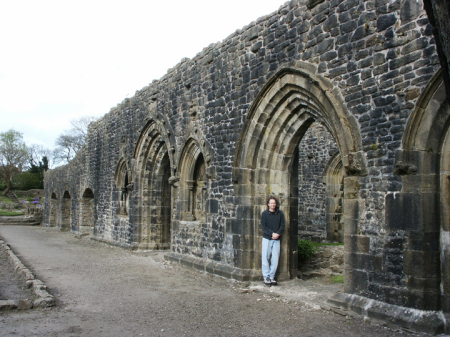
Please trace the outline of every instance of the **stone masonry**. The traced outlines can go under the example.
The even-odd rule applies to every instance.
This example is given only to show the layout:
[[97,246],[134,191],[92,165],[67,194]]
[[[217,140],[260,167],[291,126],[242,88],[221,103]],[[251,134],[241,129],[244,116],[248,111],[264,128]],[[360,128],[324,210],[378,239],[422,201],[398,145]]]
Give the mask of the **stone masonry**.
[[[450,244],[450,137],[448,133],[450,110],[432,28],[421,0],[292,0],[275,11],[236,31],[223,41],[209,46],[192,59],[184,59],[159,80],[153,82],[116,106],[100,120],[90,125],[86,145],[69,164],[46,173],[44,224],[78,232],[90,230],[93,239],[131,249],[165,249],[170,260],[214,274],[239,280],[256,280],[260,278],[261,232],[258,221],[270,193],[278,198],[288,224],[281,241],[282,251],[278,273],[280,281],[298,274],[297,237],[309,226],[308,232],[318,232],[317,240],[344,241],[345,293],[336,301],[361,313],[358,303],[369,300],[377,301],[392,308],[383,318],[389,319],[389,312],[427,312],[398,322],[410,327],[426,326],[427,331],[444,331],[450,310],[450,273],[448,248]],[[324,137],[313,135],[319,126]],[[313,166],[309,155],[317,157]],[[304,210],[308,202],[311,215]]]

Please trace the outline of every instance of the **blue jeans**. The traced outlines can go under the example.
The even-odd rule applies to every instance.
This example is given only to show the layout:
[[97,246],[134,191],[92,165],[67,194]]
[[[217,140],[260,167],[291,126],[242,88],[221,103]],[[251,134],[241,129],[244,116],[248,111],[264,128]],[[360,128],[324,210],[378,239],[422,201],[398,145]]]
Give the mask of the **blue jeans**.
[[[268,278],[274,278],[277,269],[280,253],[280,240],[270,240],[263,237],[262,244],[262,272],[264,279]],[[271,254],[270,265],[269,267],[269,260]]]

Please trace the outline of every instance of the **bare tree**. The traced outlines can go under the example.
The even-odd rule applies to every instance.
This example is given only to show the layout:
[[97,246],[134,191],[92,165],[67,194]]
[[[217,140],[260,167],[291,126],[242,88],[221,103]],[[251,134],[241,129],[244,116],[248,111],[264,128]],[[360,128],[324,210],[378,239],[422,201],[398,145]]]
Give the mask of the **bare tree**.
[[72,160],[80,149],[85,145],[88,129],[90,123],[97,120],[97,117],[91,116],[85,116],[78,119],[71,121],[72,128],[66,131],[57,138],[55,143],[57,147],[55,149],[53,154],[54,162],[57,163],[65,164]]
[[7,186],[3,193],[5,196],[10,190],[11,184],[11,180],[14,176],[22,171],[24,166],[26,166],[30,158],[28,150],[23,140],[22,133],[11,129],[9,131],[0,133],[0,177],[5,180]]
[[30,159],[32,165],[39,166],[40,163],[45,156],[47,158],[48,168],[52,168],[54,164],[54,151],[50,149],[46,148],[45,148],[41,145],[33,144],[29,146],[28,147]]

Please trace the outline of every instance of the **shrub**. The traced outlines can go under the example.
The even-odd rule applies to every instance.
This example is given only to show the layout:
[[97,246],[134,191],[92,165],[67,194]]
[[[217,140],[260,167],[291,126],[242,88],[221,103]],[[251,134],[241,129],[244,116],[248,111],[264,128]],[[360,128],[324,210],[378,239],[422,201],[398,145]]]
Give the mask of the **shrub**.
[[316,253],[316,249],[312,242],[308,240],[300,239],[298,241],[298,254],[299,260],[306,260],[310,258]]
[[17,190],[39,189],[43,188],[43,184],[38,173],[22,172],[14,177],[12,181],[12,187]]

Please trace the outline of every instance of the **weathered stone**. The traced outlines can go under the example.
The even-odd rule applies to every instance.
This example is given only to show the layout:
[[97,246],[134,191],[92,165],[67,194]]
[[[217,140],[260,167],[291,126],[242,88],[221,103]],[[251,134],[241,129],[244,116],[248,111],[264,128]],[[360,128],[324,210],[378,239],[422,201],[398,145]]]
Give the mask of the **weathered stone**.
[[394,14],[380,15],[377,19],[377,31],[382,31],[395,24],[397,20],[397,18],[396,14],[392,13]]
[[[92,239],[130,249],[169,249],[168,258],[191,268],[239,280],[257,280],[260,276],[260,245],[262,233],[258,218],[265,207],[268,194],[276,195],[289,224],[282,238],[282,259],[279,266],[280,277],[286,279],[297,274],[297,238],[346,242],[344,291],[399,305],[434,310],[441,299],[450,299],[450,277],[446,277],[443,295],[435,282],[439,256],[433,253],[433,263],[426,265],[426,247],[417,237],[417,233],[438,233],[446,216],[445,185],[448,108],[444,103],[437,51],[429,20],[423,14],[421,2],[380,0],[370,1],[311,1],[309,10],[304,3],[293,1],[271,16],[263,17],[222,42],[210,46],[191,60],[184,60],[161,79],[138,91],[132,99],[125,100],[91,126],[85,146],[70,164],[46,172],[44,224],[80,234],[89,233]],[[424,275],[414,275],[409,289],[405,281],[405,271],[413,273],[414,258],[419,260],[421,273],[432,272],[434,281],[427,282]],[[329,265],[323,269],[326,275],[335,271]],[[431,234],[426,234],[426,240],[434,242]]]
[[33,304],[34,303],[30,300],[26,300],[20,299],[22,300],[18,300],[17,307],[18,310],[28,310],[32,308]]

